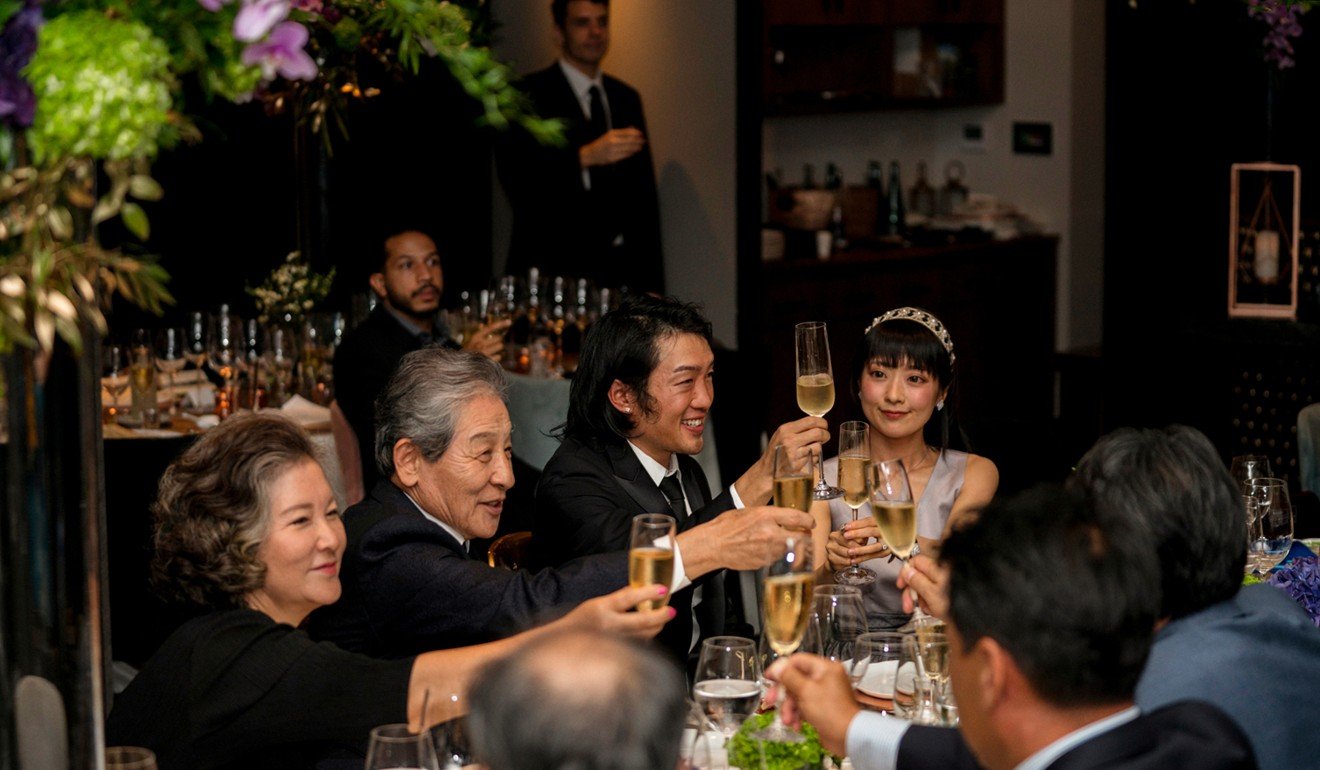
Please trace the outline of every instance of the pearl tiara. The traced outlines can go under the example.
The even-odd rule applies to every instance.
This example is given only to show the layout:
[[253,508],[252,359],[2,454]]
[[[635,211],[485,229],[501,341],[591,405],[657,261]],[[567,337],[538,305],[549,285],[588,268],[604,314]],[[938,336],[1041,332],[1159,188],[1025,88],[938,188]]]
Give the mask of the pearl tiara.
[[950,334],[940,320],[928,312],[915,307],[903,307],[888,311],[882,315],[875,318],[863,333],[867,334],[878,325],[893,320],[906,320],[915,322],[923,326],[933,333],[949,355],[951,366],[956,359]]

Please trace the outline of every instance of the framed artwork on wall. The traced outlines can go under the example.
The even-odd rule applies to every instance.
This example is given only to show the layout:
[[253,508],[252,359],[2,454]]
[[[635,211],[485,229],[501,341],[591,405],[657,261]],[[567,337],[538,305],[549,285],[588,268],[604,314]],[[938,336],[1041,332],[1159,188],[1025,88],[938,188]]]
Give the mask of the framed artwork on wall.
[[1298,254],[1300,211],[1300,166],[1269,163],[1240,163],[1231,165],[1228,312],[1230,317],[1250,317],[1296,319],[1298,299]]

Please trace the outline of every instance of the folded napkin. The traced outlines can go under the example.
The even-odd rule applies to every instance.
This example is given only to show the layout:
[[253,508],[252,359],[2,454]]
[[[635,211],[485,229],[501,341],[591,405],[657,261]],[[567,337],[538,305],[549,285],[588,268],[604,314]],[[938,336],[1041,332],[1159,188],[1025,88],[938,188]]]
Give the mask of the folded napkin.
[[328,430],[330,426],[330,408],[317,405],[299,395],[294,395],[281,407],[281,411],[288,417],[306,429],[311,430]]

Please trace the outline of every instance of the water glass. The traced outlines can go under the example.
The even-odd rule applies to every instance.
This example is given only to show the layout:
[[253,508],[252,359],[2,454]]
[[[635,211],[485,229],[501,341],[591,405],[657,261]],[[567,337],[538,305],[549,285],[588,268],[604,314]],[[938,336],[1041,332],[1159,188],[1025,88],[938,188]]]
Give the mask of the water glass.
[[756,643],[750,639],[732,636],[718,636],[704,641],[696,669],[693,699],[710,726],[727,738],[732,737],[746,719],[754,713],[759,702],[761,693],[760,674]]
[[1251,496],[1257,500],[1260,537],[1256,542],[1255,554],[1259,560],[1258,570],[1264,572],[1278,565],[1287,555],[1293,540],[1293,513],[1285,480],[1271,478],[1264,478],[1251,481]]
[[812,601],[812,614],[808,628],[808,641],[804,641],[804,649],[841,664],[849,674],[854,689],[862,678],[870,662],[869,654],[857,644],[858,639],[868,631],[865,613],[860,589],[854,586],[836,585],[822,585],[814,587]]
[[907,669],[901,668],[903,641],[907,635],[890,631],[880,632],[870,632],[860,635],[856,643],[861,653],[867,656],[867,665],[855,688],[864,695],[883,700],[897,701],[896,687],[902,686],[911,694],[915,669],[911,664]]

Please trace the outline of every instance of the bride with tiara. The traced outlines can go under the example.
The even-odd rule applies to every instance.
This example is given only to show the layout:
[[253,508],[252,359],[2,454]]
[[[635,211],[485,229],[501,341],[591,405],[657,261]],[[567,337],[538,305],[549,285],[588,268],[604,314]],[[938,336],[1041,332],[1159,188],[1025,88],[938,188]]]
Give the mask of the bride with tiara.
[[[952,405],[950,396],[956,381],[954,345],[950,333],[935,316],[919,308],[906,307],[891,310],[874,319],[864,333],[850,380],[868,430],[870,460],[875,461],[902,459],[916,506],[917,543],[924,554],[935,555],[942,539],[959,517],[987,505],[998,485],[998,470],[988,458],[949,448]],[[840,497],[814,506],[818,537],[828,537],[826,548],[831,573],[859,563],[877,574],[875,581],[861,585],[871,631],[899,628],[907,619],[895,581],[903,563],[893,557],[871,516],[869,501],[863,504],[856,516]],[[828,482],[838,487],[838,457],[823,462],[822,471]]]

